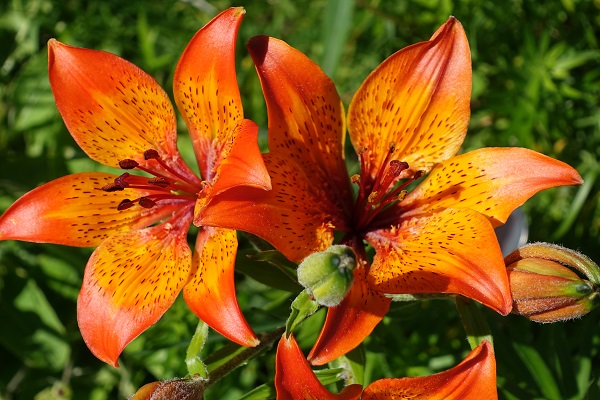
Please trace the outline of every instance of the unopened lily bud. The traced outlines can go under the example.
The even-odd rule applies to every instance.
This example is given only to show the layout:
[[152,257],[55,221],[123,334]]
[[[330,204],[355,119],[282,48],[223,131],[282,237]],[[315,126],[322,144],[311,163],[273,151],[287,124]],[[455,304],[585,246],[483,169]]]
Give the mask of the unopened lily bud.
[[350,247],[343,245],[334,245],[324,251],[311,254],[303,260],[298,267],[298,281],[319,304],[330,307],[338,305],[343,299],[353,283],[353,271],[356,265],[356,258],[354,252]]
[[145,385],[138,390],[129,400],[165,400],[169,399],[188,400],[195,400],[203,398],[204,383],[204,379],[174,379],[161,382],[153,382]]
[[[506,261],[513,301],[513,313],[522,315],[533,321],[548,323],[581,317],[600,304],[600,290],[596,281],[599,268],[590,259],[574,251],[559,246],[542,243],[536,243],[519,249],[507,257]],[[577,274],[574,270],[579,271],[586,279]]]

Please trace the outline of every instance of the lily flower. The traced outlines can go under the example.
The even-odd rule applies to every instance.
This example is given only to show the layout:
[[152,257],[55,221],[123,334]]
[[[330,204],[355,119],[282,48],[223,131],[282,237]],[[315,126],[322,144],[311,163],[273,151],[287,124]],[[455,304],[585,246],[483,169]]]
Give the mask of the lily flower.
[[321,384],[308,363],[293,336],[288,337],[284,334],[278,345],[276,360],[275,386],[278,400],[315,399],[347,400],[396,399],[435,400],[439,399],[452,400],[464,400],[497,399],[496,378],[496,365],[493,349],[489,341],[482,341],[480,345],[471,351],[461,363],[450,369],[430,376],[380,379],[370,384],[362,391],[361,385],[356,384],[348,385],[338,394],[332,394]]
[[[512,309],[511,292],[500,249],[493,229],[506,221],[511,212],[538,191],[555,186],[581,184],[581,177],[572,167],[533,151],[520,148],[485,148],[456,156],[463,142],[469,121],[472,73],[469,45],[461,24],[452,16],[428,41],[415,44],[396,52],[371,73],[357,91],[350,104],[347,121],[351,141],[359,159],[360,171],[350,178],[346,169],[344,146],[346,118],[339,96],[331,80],[302,53],[277,39],[261,36],[250,39],[248,46],[260,78],[267,104],[270,153],[262,155],[272,180],[273,191],[235,188],[210,199],[210,212],[198,212],[195,223],[227,227],[246,231],[265,239],[289,259],[298,262],[314,252],[325,250],[333,244],[335,231],[341,232],[339,243],[352,247],[357,257],[353,286],[340,304],[329,308],[324,327],[308,359],[315,365],[324,364],[357,346],[374,328],[387,312],[391,301],[385,294],[413,293],[434,293],[457,294],[473,299],[506,316]],[[372,260],[367,254],[367,245],[376,250]]]
[[[201,177],[185,164],[177,148],[175,113],[167,95],[152,77],[124,59],[105,52],[68,46],[55,40],[49,41],[49,76],[57,107],[71,135],[89,157],[102,164],[128,170],[119,176],[106,173],[79,173],[56,179],[29,192],[16,201],[0,218],[0,239],[59,244],[84,247],[98,246],[87,264],[77,306],[78,323],[85,343],[98,358],[114,366],[124,347],[163,315],[182,290],[186,302],[196,315],[227,338],[246,346],[256,345],[258,340],[241,313],[235,295],[233,272],[237,243],[235,231],[218,227],[201,227],[192,252],[186,238],[195,212],[212,196],[234,187],[246,186],[262,190],[270,189],[270,179],[263,163],[257,143],[258,127],[244,118],[236,77],[234,57],[237,32],[245,11],[241,8],[232,8],[220,14],[198,31],[185,50],[176,68],[173,89],[177,106],[189,129]],[[129,170],[144,172],[143,177]]]

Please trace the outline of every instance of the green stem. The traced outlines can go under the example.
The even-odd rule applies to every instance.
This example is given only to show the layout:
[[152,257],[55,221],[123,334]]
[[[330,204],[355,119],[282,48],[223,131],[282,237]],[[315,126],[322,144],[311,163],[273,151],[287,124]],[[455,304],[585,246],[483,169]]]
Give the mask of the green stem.
[[185,360],[190,377],[197,377],[205,379],[208,377],[208,372],[206,367],[200,357],[200,353],[206,341],[208,334],[208,325],[201,320],[199,320],[197,327],[188,347]]
[[272,332],[265,333],[259,336],[260,343],[254,347],[250,347],[242,348],[240,352],[236,354],[228,360],[210,372],[209,377],[209,381],[205,386],[209,386],[213,384],[241,365],[245,364],[252,359],[269,350],[275,341],[280,339],[280,338],[285,331],[285,325],[276,329]]
[[488,340],[493,346],[493,340],[490,329],[485,318],[482,313],[480,308],[476,302],[461,296],[456,296],[456,305],[462,320],[467,336],[467,338],[472,349],[476,348],[483,340]]

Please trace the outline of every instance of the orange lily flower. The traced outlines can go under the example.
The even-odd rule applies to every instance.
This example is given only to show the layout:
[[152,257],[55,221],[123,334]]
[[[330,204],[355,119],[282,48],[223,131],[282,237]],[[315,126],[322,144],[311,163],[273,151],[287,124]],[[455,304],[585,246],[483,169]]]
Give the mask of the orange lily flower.
[[90,158],[107,166],[144,171],[152,177],[124,173],[120,176],[104,173],[83,173],[65,176],[34,189],[15,202],[0,218],[0,238],[83,247],[98,246],[88,262],[78,300],[78,321],[85,343],[98,358],[114,366],[124,347],[163,315],[183,289],[185,300],[195,314],[224,336],[242,345],[254,346],[258,340],[241,313],[235,295],[233,272],[237,243],[235,230],[201,226],[193,253],[187,242],[187,233],[196,208],[202,208],[209,197],[234,187],[247,186],[263,190],[271,189],[270,179],[263,163],[257,143],[258,128],[253,122],[243,119],[242,106],[236,79],[234,54],[238,29],[245,12],[243,8],[231,8],[214,18],[194,36],[180,59],[175,72],[173,89],[177,105],[189,129],[202,178],[198,177],[184,162],[177,149],[175,113],[167,95],[153,78],[126,60],[105,52],[73,47],[51,40],[49,44],[49,76],[58,109],[71,135]]
[[483,341],[478,347],[471,351],[461,363],[449,370],[428,376],[395,379],[391,378],[378,380],[368,385],[361,396],[362,386],[355,384],[345,387],[340,394],[335,395],[329,392],[319,381],[292,335],[287,339],[284,333],[277,350],[275,384],[278,400],[323,399],[356,400],[386,399],[445,400],[478,400],[482,399],[491,400],[497,399],[496,378],[496,365],[493,349],[489,341]]
[[[248,45],[260,77],[267,104],[269,123],[269,153],[263,156],[272,181],[273,191],[233,189],[211,198],[211,211],[196,214],[196,223],[240,229],[262,237],[291,260],[300,261],[312,252],[321,251],[332,245],[335,231],[343,232],[342,244],[352,246],[360,264],[354,271],[355,282],[341,304],[329,308],[324,328],[308,358],[314,364],[321,365],[356,347],[373,329],[389,309],[390,301],[384,293],[438,293],[459,294],[478,301],[504,315],[510,312],[512,305],[510,289],[501,253],[493,228],[505,222],[511,212],[538,191],[560,185],[576,185],[582,182],[578,173],[568,165],[530,150],[518,148],[486,148],[455,156],[464,140],[470,115],[471,63],[468,41],[460,23],[452,17],[428,40],[402,49],[387,59],[366,79],[353,98],[348,111],[349,135],[360,161],[360,173],[349,179],[344,158],[345,116],[339,96],[331,80],[307,57],[280,40],[267,37],[253,37]],[[366,254],[365,241],[377,251],[371,263]],[[426,174],[427,178],[408,194],[411,184]],[[353,198],[351,183],[358,186],[357,195]]]

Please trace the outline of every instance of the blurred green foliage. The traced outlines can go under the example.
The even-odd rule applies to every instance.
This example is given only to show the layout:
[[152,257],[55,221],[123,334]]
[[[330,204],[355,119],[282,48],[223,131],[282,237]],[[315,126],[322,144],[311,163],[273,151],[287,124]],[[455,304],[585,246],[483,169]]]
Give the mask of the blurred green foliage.
[[[600,163],[600,0],[511,0],[496,2],[481,0],[417,0],[409,2],[377,0],[315,0],[308,3],[289,0],[254,1],[156,0],[60,0],[5,0],[0,5],[0,213],[28,189],[68,173],[97,170],[101,167],[87,158],[70,137],[54,105],[47,77],[46,41],[53,37],[68,44],[114,52],[147,70],[169,92],[174,67],[187,42],[199,28],[220,11],[232,5],[245,5],[247,12],[239,35],[238,72],[246,116],[259,123],[263,142],[266,129],[265,106],[253,65],[242,44],[253,35],[265,34],[282,38],[311,57],[333,78],[346,106],[363,79],[385,58],[404,46],[426,39],[452,14],[463,23],[471,44],[474,75],[471,128],[463,150],[486,146],[521,146],[531,148],[576,166],[586,182],[582,187],[552,189],[536,196],[524,206],[530,221],[530,240],[558,242],[600,261]],[[186,375],[185,350],[198,322],[180,298],[161,320],[127,347],[116,370],[94,359],[83,343],[76,324],[76,300],[85,264],[92,250],[9,242],[0,242],[0,399],[94,399],[125,398],[146,382]],[[516,316],[502,317],[486,310],[494,334],[501,399],[600,399],[599,312],[577,321],[552,325],[537,325]],[[434,373],[457,364],[468,351],[461,322],[452,302],[433,301],[396,305],[364,345],[366,382],[385,376],[399,377]],[[281,325],[289,313],[293,284],[276,290],[248,276],[268,264],[241,256],[237,288],[242,309],[256,331],[263,332]],[[236,370],[207,392],[208,399],[235,399],[273,378],[274,351]],[[313,344],[324,316],[321,310],[305,323],[297,336],[304,350]],[[204,351],[207,355],[226,345],[225,340],[211,331]],[[180,147],[184,154],[192,154],[183,128]],[[267,385],[259,390],[267,396],[273,392]]]

